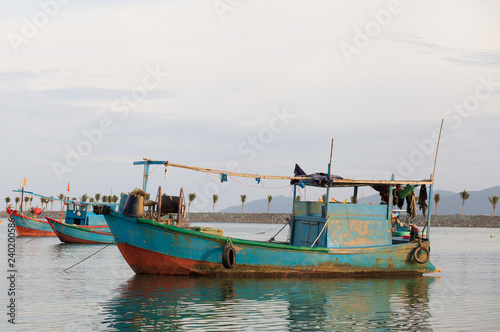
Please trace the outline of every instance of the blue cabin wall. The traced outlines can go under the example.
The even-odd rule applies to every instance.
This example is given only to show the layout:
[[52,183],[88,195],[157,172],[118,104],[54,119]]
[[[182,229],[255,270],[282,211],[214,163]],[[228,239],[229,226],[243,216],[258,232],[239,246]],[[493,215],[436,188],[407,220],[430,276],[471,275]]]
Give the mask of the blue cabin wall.
[[[329,220],[327,226],[319,238],[315,246],[333,248],[366,247],[392,244],[391,229],[391,225],[388,219],[388,205],[366,205],[333,203],[329,203],[328,210],[328,214]],[[323,228],[327,219],[325,208],[325,204],[320,202],[295,202],[292,231],[290,240],[290,244],[300,246],[306,246],[310,247],[314,242]]]
[[100,215],[95,215],[93,212],[93,205],[81,205],[79,206],[72,203],[68,203],[67,206],[67,210],[66,214],[65,223],[73,225],[88,226],[100,226],[107,225],[104,217]]
[[327,239],[327,248],[358,247],[365,247],[385,245],[392,245],[391,224],[387,216],[388,205],[369,205],[347,204],[329,203],[328,214],[330,220],[327,227],[328,232]]

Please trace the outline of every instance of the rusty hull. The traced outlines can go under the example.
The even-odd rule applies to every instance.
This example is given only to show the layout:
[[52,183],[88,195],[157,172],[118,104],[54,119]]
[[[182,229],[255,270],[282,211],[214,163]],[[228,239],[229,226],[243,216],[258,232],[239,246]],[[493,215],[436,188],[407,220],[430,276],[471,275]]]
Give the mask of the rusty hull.
[[[163,225],[151,220],[130,217],[112,211],[106,218],[107,222],[126,261],[137,274],[145,274],[219,276],[239,277],[245,276],[290,277],[368,276],[418,275],[440,271],[432,263],[418,264],[411,256],[420,243],[413,243],[351,248],[322,248],[270,243],[236,239],[213,235],[173,226]],[[230,242],[234,246],[237,258],[233,269],[225,269],[222,263],[222,250]],[[423,242],[423,246],[429,246],[431,242]]]

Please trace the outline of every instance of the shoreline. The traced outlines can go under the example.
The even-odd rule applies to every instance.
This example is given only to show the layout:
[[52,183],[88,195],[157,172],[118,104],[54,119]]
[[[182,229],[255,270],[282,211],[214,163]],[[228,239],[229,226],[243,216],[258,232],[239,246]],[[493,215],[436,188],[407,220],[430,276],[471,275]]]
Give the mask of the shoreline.
[[[286,224],[286,218],[290,217],[290,213],[223,213],[201,212],[193,212],[188,215],[187,219],[192,222],[234,223],[259,223],[282,224]],[[489,228],[500,228],[500,216],[480,215],[432,215],[431,220],[431,227],[466,227]],[[61,211],[46,211],[42,213],[41,218],[46,216],[54,218],[59,218]],[[424,225],[427,219],[420,214],[412,221],[416,224],[420,226]],[[8,218],[7,211],[0,211],[0,218]]]

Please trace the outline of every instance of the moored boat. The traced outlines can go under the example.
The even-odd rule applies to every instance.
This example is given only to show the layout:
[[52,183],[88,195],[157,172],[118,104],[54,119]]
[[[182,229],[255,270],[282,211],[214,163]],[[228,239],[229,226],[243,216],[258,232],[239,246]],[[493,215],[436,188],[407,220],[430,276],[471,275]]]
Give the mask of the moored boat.
[[[111,233],[104,217],[93,212],[93,207],[99,203],[90,203],[74,201],[70,201],[65,203],[67,207],[66,214],[64,221],[46,217],[56,236],[63,242],[68,243],[91,244],[105,244],[114,243],[114,239]],[[115,209],[118,204],[108,204],[111,208]]]
[[69,224],[49,217],[45,217],[60,241],[68,243],[91,244],[105,244],[114,243],[114,239],[107,225],[95,226],[79,225]]
[[7,207],[7,212],[9,215],[9,219],[14,223],[16,231],[18,236],[56,236],[47,220],[36,218],[36,214],[25,215],[20,212],[16,210],[13,210],[9,207]]
[[[307,175],[296,165],[295,176],[269,176],[228,172],[161,162],[165,165],[197,170],[209,173],[265,179],[289,179],[294,187],[293,209],[290,221],[290,236],[288,242],[267,242],[246,240],[205,233],[181,225],[181,197],[173,198],[179,204],[170,204],[168,211],[161,208],[164,199],[158,199],[152,218],[141,212],[143,199],[141,195],[135,196],[135,201],[127,201],[121,213],[109,210],[102,211],[118,246],[127,263],[138,274],[221,276],[324,276],[357,275],[361,276],[384,275],[419,275],[441,271],[429,261],[430,253],[429,229],[430,225],[430,203],[426,236],[416,241],[402,240],[393,242],[391,228],[392,194],[382,205],[369,205],[357,204],[358,186],[377,186],[391,193],[397,185],[412,185],[429,186],[432,195],[433,178],[419,181],[396,180],[352,180],[330,175],[330,166],[328,174],[318,173]],[[299,201],[295,199],[297,185],[323,187],[327,190],[325,202]],[[352,202],[347,204],[328,202],[330,187],[352,187],[354,191]],[[169,219],[162,216],[174,214]]]

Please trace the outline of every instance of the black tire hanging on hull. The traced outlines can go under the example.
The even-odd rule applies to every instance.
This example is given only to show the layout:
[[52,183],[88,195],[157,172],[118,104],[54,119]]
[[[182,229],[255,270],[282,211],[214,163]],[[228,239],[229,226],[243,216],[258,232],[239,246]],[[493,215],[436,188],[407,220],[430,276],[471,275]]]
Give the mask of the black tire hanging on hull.
[[234,267],[235,261],[235,252],[234,247],[230,246],[225,246],[222,255],[222,260],[223,266],[227,269],[231,269]]

